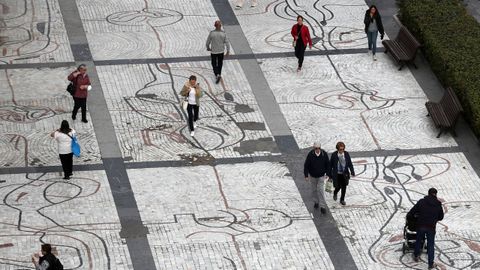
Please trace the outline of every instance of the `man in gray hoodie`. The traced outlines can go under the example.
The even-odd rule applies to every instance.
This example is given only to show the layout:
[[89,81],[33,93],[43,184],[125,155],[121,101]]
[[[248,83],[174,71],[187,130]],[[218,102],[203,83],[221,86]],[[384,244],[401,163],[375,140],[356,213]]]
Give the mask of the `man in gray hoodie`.
[[225,33],[222,29],[222,24],[220,20],[216,20],[214,26],[215,24],[215,30],[211,31],[207,39],[206,45],[207,51],[211,51],[211,60],[214,73],[216,77],[216,83],[218,84],[221,79],[221,74],[225,49],[227,51],[225,56],[228,56],[230,52],[230,46],[227,38]]

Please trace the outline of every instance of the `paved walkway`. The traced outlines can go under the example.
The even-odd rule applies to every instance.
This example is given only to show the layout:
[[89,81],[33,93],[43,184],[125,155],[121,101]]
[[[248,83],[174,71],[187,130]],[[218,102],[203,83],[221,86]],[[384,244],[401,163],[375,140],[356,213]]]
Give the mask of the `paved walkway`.
[[[30,256],[44,242],[53,243],[66,268],[93,269],[425,269],[427,263],[413,263],[410,253],[402,254],[402,231],[406,212],[432,185],[438,188],[446,213],[437,233],[437,262],[442,269],[468,269],[480,267],[479,195],[478,160],[478,144],[464,123],[460,123],[458,139],[447,135],[435,139],[437,131],[426,114],[424,104],[427,99],[441,97],[441,90],[422,58],[418,58],[419,70],[398,70],[388,55],[379,54],[376,63],[366,54],[362,22],[366,1],[260,0],[258,7],[235,10],[233,1],[216,0],[180,1],[118,0],[94,1],[90,0],[0,1],[5,25],[1,35],[7,37],[0,47],[0,195],[0,263],[1,269],[22,269],[31,267]],[[347,206],[341,206],[327,195],[328,215],[313,209],[309,187],[303,178],[303,159],[314,141],[319,141],[330,153],[338,140],[344,141],[353,157],[357,176],[353,178],[347,192]],[[67,74],[79,63],[86,63],[93,87],[89,95],[89,124],[72,121],[82,145],[82,157],[75,160],[74,177],[69,181],[62,181],[55,143],[48,135],[64,119],[69,119],[72,102],[65,90]],[[216,18],[222,19],[233,48],[233,55],[225,61],[222,84],[215,84],[204,42]],[[195,74],[206,91],[200,110],[201,119],[194,139],[190,137],[185,121],[186,115],[179,105],[178,92],[190,74]],[[297,15],[303,15],[316,41],[314,50],[308,50],[303,72],[297,73],[289,31]],[[378,6],[385,11],[387,34],[395,33],[391,17],[395,9],[390,0]]]

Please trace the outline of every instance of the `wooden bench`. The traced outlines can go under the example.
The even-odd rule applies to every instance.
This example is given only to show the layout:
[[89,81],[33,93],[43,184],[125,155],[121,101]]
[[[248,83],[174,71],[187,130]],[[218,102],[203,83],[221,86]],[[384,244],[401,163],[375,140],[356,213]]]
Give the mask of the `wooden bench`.
[[405,26],[401,26],[397,36],[394,40],[385,40],[381,42],[385,48],[385,53],[391,52],[390,53],[395,60],[395,61],[400,64],[399,70],[401,70],[404,65],[411,62],[416,69],[417,67],[414,62],[417,50],[422,46],[408,30]]
[[450,130],[453,136],[456,136],[455,130],[455,126],[458,119],[460,115],[463,111],[461,104],[454,92],[452,88],[448,87],[445,92],[442,98],[439,103],[429,101],[425,104],[428,112],[427,116],[431,116],[434,123],[437,128],[440,128],[440,132],[437,136],[438,139],[444,131]]

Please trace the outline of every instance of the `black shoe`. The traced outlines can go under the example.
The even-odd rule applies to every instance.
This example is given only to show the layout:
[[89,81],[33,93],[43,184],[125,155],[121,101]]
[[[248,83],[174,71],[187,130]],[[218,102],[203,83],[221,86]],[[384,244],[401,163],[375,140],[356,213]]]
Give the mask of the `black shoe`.
[[346,204],[346,202],[342,200],[340,203],[345,206]]
[[326,209],[323,207],[321,207],[320,210],[322,214],[326,214]]
[[219,75],[217,75],[216,82],[214,83],[218,84],[220,82],[221,78],[221,76]]
[[314,203],[314,208],[317,209],[318,209],[319,205],[318,203]]
[[64,180],[69,180],[71,178],[68,176],[63,177]]
[[88,120],[84,119],[81,121],[84,123],[88,123]]
[[334,201],[337,201],[337,195],[338,194],[334,193],[333,198]]
[[76,120],[76,116],[72,115],[72,120]]
[[435,269],[437,265],[434,263],[431,265],[429,265],[428,269]]

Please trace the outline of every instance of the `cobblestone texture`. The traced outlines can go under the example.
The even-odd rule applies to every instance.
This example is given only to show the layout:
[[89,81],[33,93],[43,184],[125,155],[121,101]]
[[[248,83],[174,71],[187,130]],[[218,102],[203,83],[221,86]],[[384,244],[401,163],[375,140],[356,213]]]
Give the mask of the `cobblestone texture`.
[[[367,7],[364,0],[330,0],[322,1],[300,0],[272,1],[266,1],[258,0],[258,7],[252,8],[245,7],[241,10],[236,9],[235,13],[254,53],[291,52],[294,50],[292,46],[293,39],[290,33],[292,27],[296,22],[297,15],[302,15],[304,18],[304,23],[309,27],[311,36],[315,44],[313,48],[321,50],[353,49],[358,48],[366,48],[367,44],[367,40],[363,26],[363,19]],[[232,8],[235,8],[236,1],[230,1]],[[378,39],[377,46],[381,46],[380,38]]]
[[74,164],[83,164],[96,163],[100,160],[100,156],[92,124],[86,124],[71,120],[71,112],[73,105],[73,101],[71,97],[65,90],[67,83],[66,77],[73,68],[69,68],[0,70],[0,167],[21,167],[55,165],[60,165],[56,141],[50,137],[50,133],[59,128],[62,120],[68,120],[72,128],[76,130],[82,149],[82,154],[80,158],[75,158]]
[[379,55],[379,60],[375,62],[366,54],[362,55],[320,56],[307,57],[302,72],[296,73],[296,58],[276,59],[263,59],[261,66],[297,142],[301,148],[310,147],[313,141],[320,140],[325,149],[333,152],[337,141],[345,141],[349,151],[391,149],[414,149],[428,147],[445,147],[457,145],[451,136],[436,137],[438,131],[428,117],[424,104],[427,98],[408,70],[398,72],[394,63],[387,56]]
[[214,29],[213,24],[217,17],[210,0],[196,0],[194,4],[188,0],[137,1],[133,0],[118,1],[114,0],[99,1],[89,0],[79,0],[77,2],[92,53],[95,60],[176,57],[208,55],[205,44],[209,31]]
[[259,162],[252,164],[221,165],[216,167],[202,166],[190,168],[166,168],[135,170],[128,171],[143,220],[147,223],[150,231],[149,241],[156,255],[157,269],[329,269],[333,269],[330,261],[311,219],[285,166],[277,163]]
[[423,253],[421,263],[414,263],[412,257],[412,250],[402,255],[403,235],[406,214],[417,201],[424,196],[430,187],[435,186],[438,191],[438,197],[442,202],[446,218],[437,225],[436,244],[436,261],[441,269],[476,269],[480,263],[480,251],[479,234],[476,224],[480,217],[478,192],[470,192],[480,188],[479,179],[462,153],[409,156],[395,156],[372,158],[361,158],[354,160],[357,176],[350,181],[346,198],[347,206],[343,207],[332,199],[331,195],[327,196],[327,203],[357,264],[360,269],[426,269],[426,253]]
[[105,173],[100,171],[92,172],[74,172],[74,177],[68,181],[62,180],[61,174],[52,174],[2,175],[0,179],[7,181],[0,189],[0,197],[4,200],[0,204],[0,239],[2,254],[0,261],[1,269],[9,270],[18,269],[30,269],[32,265],[30,257],[34,252],[39,252],[41,243],[50,243],[56,247],[56,251],[66,269],[131,269],[129,253],[119,236],[120,224]]
[[[189,159],[193,157],[211,157],[218,158],[248,156],[270,155],[278,152],[249,86],[236,60],[225,62],[223,75],[224,79],[221,84],[214,84],[210,64],[206,62],[184,63],[164,65],[123,65],[98,67],[99,74],[113,121],[126,160],[140,161]],[[179,92],[192,73],[196,75],[205,93],[201,101],[198,126],[193,139],[189,133],[186,112],[181,109]]]
[[73,59],[61,13],[60,12],[57,0],[47,0],[43,1],[27,0],[5,0],[0,3],[2,6],[2,22],[0,34],[0,64],[25,63],[66,62],[71,62]]

